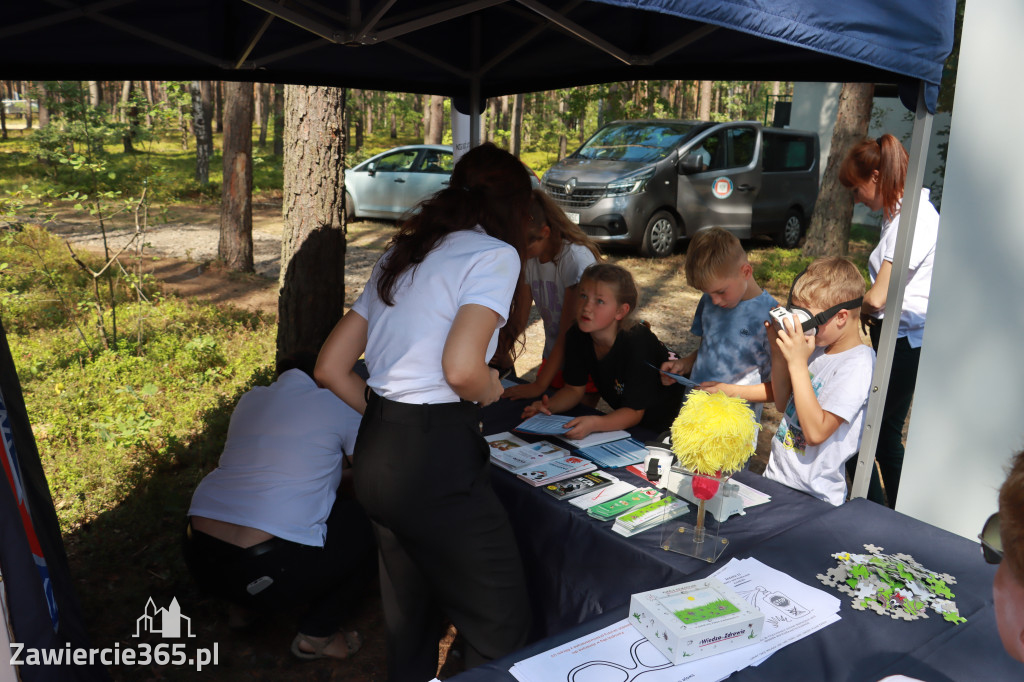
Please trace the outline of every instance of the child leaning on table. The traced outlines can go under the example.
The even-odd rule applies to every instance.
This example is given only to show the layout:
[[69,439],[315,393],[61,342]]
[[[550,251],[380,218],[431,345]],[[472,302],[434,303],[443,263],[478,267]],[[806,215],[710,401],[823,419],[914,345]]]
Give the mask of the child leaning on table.
[[[764,321],[769,319],[769,311],[778,304],[771,295],[761,289],[753,278],[753,269],[739,240],[725,229],[714,227],[697,232],[689,243],[684,267],[688,284],[703,292],[695,313],[690,331],[701,339],[698,349],[680,359],[665,363],[661,369],[677,374],[687,374],[705,390],[711,392],[719,390],[731,396],[743,398],[755,406],[759,417],[761,404],[770,400],[771,354],[767,347]],[[670,383],[672,379],[662,374],[662,383]]]
[[853,263],[844,258],[831,257],[815,260],[793,283],[788,308],[803,308],[813,319],[804,324],[812,328],[805,331],[793,328],[792,318],[785,320],[786,330],[778,331],[766,322],[772,357],[772,389],[776,406],[786,408],[771,446],[771,455],[764,476],[837,505],[843,504],[846,496],[845,462],[859,450],[875,357],[873,349],[863,344],[859,330],[860,307],[865,290],[864,279]]
[[635,324],[632,315],[638,303],[638,292],[632,277],[624,268],[608,263],[598,263],[587,268],[580,279],[576,322],[565,333],[564,386],[549,398],[544,396],[523,410],[522,417],[527,418],[541,412],[547,414],[563,412],[576,406],[583,398],[588,377],[592,378],[601,396],[614,410],[608,414],[580,416],[568,422],[566,436],[580,440],[591,433],[627,429],[638,425],[656,432],[666,431],[679,410],[683,392],[680,384],[662,385],[656,370],[667,358],[668,350],[644,324]]

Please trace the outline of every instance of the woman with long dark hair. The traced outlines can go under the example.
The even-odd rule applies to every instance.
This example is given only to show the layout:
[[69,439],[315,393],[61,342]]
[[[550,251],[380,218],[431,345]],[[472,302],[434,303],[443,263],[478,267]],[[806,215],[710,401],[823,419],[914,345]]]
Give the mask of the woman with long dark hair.
[[[422,204],[420,212],[405,223],[375,267],[363,293],[326,340],[317,362],[316,379],[363,415],[354,456],[355,493],[373,521],[380,549],[382,598],[389,632],[388,663],[390,680],[430,679],[435,675],[444,616],[451,620],[467,643],[467,665],[508,654],[525,644],[530,616],[520,556],[504,509],[491,488],[488,475],[488,448],[480,433],[479,407],[497,401],[503,391],[497,373],[486,364],[496,350],[509,350],[525,328],[530,295],[523,281],[521,259],[525,250],[531,186],[527,172],[516,158],[487,143],[466,153],[454,168],[449,187]],[[351,368],[364,351],[370,378],[365,382]]]
[[[939,215],[929,200],[929,190],[922,188],[902,306],[898,319],[898,332],[876,453],[884,494],[879,483],[878,471],[873,471],[868,498],[895,508],[904,454],[902,431],[912,402],[926,318]],[[855,200],[873,211],[881,211],[883,218],[879,243],[869,257],[869,273],[873,282],[863,299],[862,319],[868,327],[873,347],[878,348],[900,218],[908,164],[908,154],[900,142],[889,133],[875,139],[867,138],[853,147],[847,155],[840,169],[840,182],[853,190]]]

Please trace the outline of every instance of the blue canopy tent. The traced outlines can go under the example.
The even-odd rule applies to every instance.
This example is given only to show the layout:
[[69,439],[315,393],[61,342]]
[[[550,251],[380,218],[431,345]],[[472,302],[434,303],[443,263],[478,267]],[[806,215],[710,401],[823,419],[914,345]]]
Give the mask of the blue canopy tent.
[[[913,226],[927,135],[944,63],[953,43],[955,0],[728,0],[473,0],[466,2],[403,0],[49,0],[7,4],[0,34],[0,65],[7,76],[25,79],[196,79],[318,84],[466,97],[475,114],[483,97],[629,79],[705,79],[848,81],[896,84],[916,119],[904,212]],[[38,647],[51,645],[54,637],[79,644],[85,640],[75,609],[58,529],[12,363],[0,375],[2,396],[21,417],[13,423],[27,495],[27,513],[39,535],[51,582],[44,584],[33,563],[12,574],[10,554],[24,553],[25,529],[4,523],[0,555],[8,589],[55,593],[57,603],[72,602],[54,626],[46,598],[12,608],[12,629],[21,642],[41,632]],[[876,437],[872,431],[882,410],[896,328],[890,324],[883,335],[861,463],[872,461]],[[890,310],[900,307],[912,234],[901,229],[888,299]],[[868,479],[860,472],[853,493],[863,495]],[[471,138],[479,138],[475,115]],[[4,336],[0,356],[9,357]]]

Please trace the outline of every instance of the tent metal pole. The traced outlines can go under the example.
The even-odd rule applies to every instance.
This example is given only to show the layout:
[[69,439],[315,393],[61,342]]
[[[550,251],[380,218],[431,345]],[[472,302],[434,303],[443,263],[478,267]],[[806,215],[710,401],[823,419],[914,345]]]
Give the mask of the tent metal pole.
[[903,301],[909,263],[920,202],[933,118],[927,109],[924,98],[925,86],[923,80],[919,85],[917,103],[906,179],[884,315],[885,323],[882,328],[855,477],[850,493],[850,497],[866,497],[874,464],[882,418],[898,329],[898,322]]
[[479,14],[475,14],[471,21],[471,72],[469,97],[470,101],[470,130],[469,148],[472,149],[480,144],[481,111],[480,94],[481,70],[480,72],[482,29],[481,18]]

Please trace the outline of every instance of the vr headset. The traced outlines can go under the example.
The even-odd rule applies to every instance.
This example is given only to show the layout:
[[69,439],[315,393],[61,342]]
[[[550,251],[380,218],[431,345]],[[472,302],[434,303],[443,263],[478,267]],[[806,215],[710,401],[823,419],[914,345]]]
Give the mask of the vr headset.
[[816,335],[817,328],[825,324],[841,310],[852,310],[860,308],[864,297],[858,298],[835,305],[820,313],[813,315],[805,308],[794,306],[792,302],[792,295],[796,282],[806,273],[806,269],[794,279],[789,293],[785,307],[781,306],[775,308],[770,311],[770,319],[773,326],[776,330],[786,330],[785,321],[789,321],[792,328],[802,330],[805,336],[812,336]]

